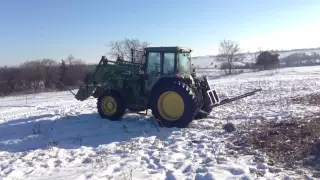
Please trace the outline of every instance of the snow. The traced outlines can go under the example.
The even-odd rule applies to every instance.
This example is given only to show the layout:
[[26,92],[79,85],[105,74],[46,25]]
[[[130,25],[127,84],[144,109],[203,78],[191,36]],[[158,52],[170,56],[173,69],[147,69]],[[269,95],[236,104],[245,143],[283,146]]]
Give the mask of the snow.
[[[146,116],[134,114],[128,112],[121,121],[115,122],[101,119],[97,113],[96,106],[96,99],[90,99],[83,102],[78,101],[68,92],[55,92],[0,98],[0,179],[22,179],[26,180],[45,179],[113,179],[117,180],[128,179],[242,179],[287,179],[300,177],[292,172],[261,162],[254,161],[252,155],[234,157],[232,154],[237,152],[229,146],[228,139],[231,135],[222,130],[222,124],[228,121],[236,123],[246,123],[252,121],[268,119],[277,120],[290,116],[297,116],[319,111],[319,107],[291,105],[287,103],[286,98],[320,91],[320,66],[312,67],[289,68],[251,73],[246,73],[209,80],[211,87],[217,89],[221,98],[229,97],[244,93],[253,89],[262,88],[263,90],[255,95],[230,104],[215,108],[209,118],[195,121],[186,129],[170,128],[157,128],[150,113]],[[259,172],[264,177],[256,177]]]

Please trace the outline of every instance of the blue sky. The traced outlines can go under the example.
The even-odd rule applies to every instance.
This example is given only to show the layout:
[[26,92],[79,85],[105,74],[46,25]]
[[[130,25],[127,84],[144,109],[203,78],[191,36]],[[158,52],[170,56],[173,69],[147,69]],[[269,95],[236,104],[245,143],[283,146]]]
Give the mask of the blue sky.
[[59,60],[71,54],[88,62],[98,62],[101,56],[106,54],[108,50],[107,44],[114,40],[120,40],[126,37],[149,41],[154,46],[172,46],[177,45],[191,47],[194,51],[194,55],[211,55],[217,53],[219,42],[224,39],[230,39],[238,42],[243,51],[254,51],[261,47],[265,49],[284,49],[297,48],[320,47],[320,0],[311,1],[293,0],[275,0],[263,1],[245,0],[241,1],[233,0],[216,1],[212,0],[163,0],[159,1],[145,0],[120,0],[116,1],[100,0],[56,0],[52,1],[34,0],[2,0],[0,6],[0,65],[8,64],[9,65],[18,64],[23,61],[41,58],[51,58]]

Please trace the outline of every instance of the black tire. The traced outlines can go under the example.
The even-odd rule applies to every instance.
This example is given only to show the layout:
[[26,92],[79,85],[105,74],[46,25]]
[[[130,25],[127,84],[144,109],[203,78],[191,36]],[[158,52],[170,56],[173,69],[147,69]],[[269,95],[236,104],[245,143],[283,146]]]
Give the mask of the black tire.
[[[171,127],[184,128],[188,126],[190,122],[194,119],[195,114],[194,114],[196,107],[196,99],[194,94],[192,90],[189,86],[182,82],[178,81],[179,82],[174,82],[163,84],[165,86],[160,86],[153,92],[152,96],[152,100],[150,105],[151,107],[152,113],[154,117],[155,118],[160,121],[158,125],[166,127]],[[172,91],[178,94],[179,94],[183,101],[184,106],[183,113],[178,119],[171,121],[162,116],[158,108],[158,102],[161,95],[167,92]]]
[[[121,119],[123,116],[126,110],[125,101],[121,95],[121,94],[115,91],[106,91],[99,96],[97,103],[97,107],[99,115],[103,118],[108,119],[112,121],[116,121]],[[110,97],[112,98],[116,105],[115,111],[116,112],[107,114],[104,109],[103,106],[104,106],[103,103],[106,103],[104,99],[106,97]]]

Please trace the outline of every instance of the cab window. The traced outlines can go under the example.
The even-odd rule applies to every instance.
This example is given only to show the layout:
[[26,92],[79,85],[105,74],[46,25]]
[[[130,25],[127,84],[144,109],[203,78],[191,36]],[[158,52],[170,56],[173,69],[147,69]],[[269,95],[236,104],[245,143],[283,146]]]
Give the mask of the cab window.
[[147,70],[147,74],[156,75],[161,72],[160,70],[160,66],[161,58],[160,53],[158,53],[150,52],[148,58]]
[[164,53],[163,68],[163,74],[173,74],[174,72],[175,53]]

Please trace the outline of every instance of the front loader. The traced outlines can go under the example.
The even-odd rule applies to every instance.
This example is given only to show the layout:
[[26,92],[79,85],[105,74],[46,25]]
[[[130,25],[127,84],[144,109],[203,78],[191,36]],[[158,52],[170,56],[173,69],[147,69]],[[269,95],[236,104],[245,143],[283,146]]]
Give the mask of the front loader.
[[97,109],[101,117],[114,121],[120,120],[125,113],[127,109],[136,112],[146,111],[150,108],[153,115],[158,121],[160,125],[167,127],[177,127],[182,128],[187,127],[192,120],[204,118],[208,116],[213,108],[251,95],[260,90],[256,90],[234,98],[226,99],[221,101],[215,89],[211,89],[206,78],[207,77],[197,77],[191,67],[191,50],[187,48],[177,47],[148,47],[140,51],[132,50],[132,59],[129,61],[125,61],[120,58],[116,61],[109,61],[104,55],[95,70],[87,81],[85,86],[80,87],[75,97],[79,100],[83,101],[92,96],[97,98]]

